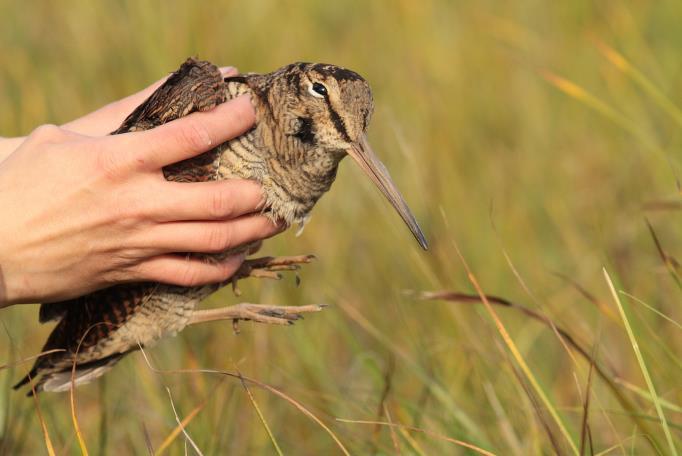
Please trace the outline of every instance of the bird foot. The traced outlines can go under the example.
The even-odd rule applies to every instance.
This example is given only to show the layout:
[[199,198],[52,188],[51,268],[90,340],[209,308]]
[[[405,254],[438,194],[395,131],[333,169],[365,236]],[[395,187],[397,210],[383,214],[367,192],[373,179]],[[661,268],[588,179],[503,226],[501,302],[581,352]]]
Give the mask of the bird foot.
[[235,334],[239,333],[238,321],[242,320],[248,320],[261,323],[280,325],[292,325],[295,321],[303,319],[303,313],[318,312],[324,309],[327,305],[284,306],[277,306],[243,303],[232,306],[222,308],[201,310],[195,311],[192,316],[189,324],[193,324],[218,320],[232,320]]
[[[316,257],[313,255],[300,255],[298,256],[266,257],[245,260],[237,271],[228,282],[232,284],[233,291],[236,296],[240,296],[241,292],[237,285],[238,281],[249,277],[264,278],[279,280],[281,279],[280,271],[296,271],[300,269],[302,264],[310,263]],[[297,274],[296,279],[297,286],[300,280]]]

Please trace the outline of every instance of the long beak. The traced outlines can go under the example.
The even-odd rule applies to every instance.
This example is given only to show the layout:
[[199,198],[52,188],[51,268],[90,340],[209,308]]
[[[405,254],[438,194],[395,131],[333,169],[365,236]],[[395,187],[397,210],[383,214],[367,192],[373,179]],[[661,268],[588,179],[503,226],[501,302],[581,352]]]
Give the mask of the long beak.
[[428,250],[428,243],[418,224],[405,201],[392,180],[387,169],[374,153],[369,144],[365,135],[363,134],[358,142],[353,144],[348,153],[358,164],[363,171],[374,183],[397,211],[412,233],[420,245],[424,250]]

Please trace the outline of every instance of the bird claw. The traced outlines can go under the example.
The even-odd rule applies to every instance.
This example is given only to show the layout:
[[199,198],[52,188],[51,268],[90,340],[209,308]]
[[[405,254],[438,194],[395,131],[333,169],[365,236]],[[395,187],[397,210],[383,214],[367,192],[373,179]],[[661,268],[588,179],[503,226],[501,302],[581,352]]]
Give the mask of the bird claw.
[[[302,264],[310,263],[316,257],[313,255],[300,255],[298,256],[266,257],[245,260],[237,271],[228,282],[232,284],[233,291],[236,296],[240,296],[241,292],[237,285],[238,281],[250,277],[278,280],[282,278],[280,271],[296,271],[300,269]],[[297,275],[296,282],[298,286],[300,279]]]
[[230,312],[233,316],[232,321],[234,334],[239,334],[240,330],[238,324],[239,320],[247,320],[262,323],[281,325],[293,325],[296,321],[304,319],[303,313],[322,311],[327,306],[322,304],[299,306],[274,306],[244,303],[229,307]]

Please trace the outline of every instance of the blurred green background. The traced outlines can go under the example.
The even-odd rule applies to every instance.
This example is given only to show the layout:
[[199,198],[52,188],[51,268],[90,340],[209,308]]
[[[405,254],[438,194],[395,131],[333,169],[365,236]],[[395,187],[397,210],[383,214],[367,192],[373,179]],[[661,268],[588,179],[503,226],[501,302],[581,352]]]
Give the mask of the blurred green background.
[[[209,368],[241,373],[279,389],[324,423],[351,454],[476,454],[450,438],[499,454],[670,454],[682,446],[682,290],[674,257],[682,255],[680,179],[682,137],[682,6],[676,1],[643,2],[443,1],[384,0],[339,2],[252,0],[247,2],[113,1],[9,2],[0,0],[0,135],[25,135],[41,123],[63,123],[136,91],[173,70],[190,54],[244,71],[266,72],[295,61],[321,61],[349,67],[364,75],[373,87],[377,106],[369,137],[412,207],[430,241],[431,250],[422,253],[398,218],[350,161],[343,165],[333,189],[321,200],[301,238],[289,232],[267,243],[261,252],[274,255],[315,253],[320,259],[303,270],[299,288],[291,276],[279,282],[244,283],[239,300],[227,289],[208,299],[207,307],[242,301],[294,305],[326,302],[331,307],[287,329],[243,323],[237,337],[227,322],[192,328],[146,351],[157,370]],[[146,454],[148,447],[175,455],[194,450],[181,433],[167,447],[164,442],[178,426],[166,387],[192,441],[206,454],[275,454],[274,440],[285,454],[342,454],[329,433],[287,399],[250,384],[256,408],[238,379],[207,373],[160,374],[150,369],[140,352],[127,357],[103,381],[77,389],[76,411],[84,443],[92,454]],[[9,454],[46,452],[35,402],[8,388],[30,367],[26,364],[0,370],[0,452]],[[0,312],[3,328],[0,363],[11,362],[38,353],[50,328],[37,324],[37,306],[17,306]],[[39,406],[56,454],[80,454],[67,394],[42,394]],[[475,294],[457,247],[484,291],[543,314],[555,327],[512,308],[495,306],[499,324],[483,304],[419,300],[418,291],[448,290]],[[566,330],[602,370],[601,377],[556,329]],[[607,269],[627,316],[625,321],[601,269]],[[663,256],[657,249],[646,220],[659,238]],[[394,426],[366,424],[358,420],[386,422]]]

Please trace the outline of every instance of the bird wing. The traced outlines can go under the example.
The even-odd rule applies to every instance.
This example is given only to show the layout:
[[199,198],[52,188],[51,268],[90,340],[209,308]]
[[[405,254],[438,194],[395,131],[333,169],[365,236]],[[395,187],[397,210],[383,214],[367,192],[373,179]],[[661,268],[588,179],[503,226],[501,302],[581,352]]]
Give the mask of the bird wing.
[[224,82],[219,70],[216,66],[206,61],[199,61],[189,57],[180,68],[169,76],[163,84],[127,117],[119,128],[111,134],[116,134],[149,129],[155,127],[197,111],[207,111],[225,101],[225,95],[223,91]]
[[[226,101],[225,83],[218,68],[209,62],[189,58],[146,100],[127,117],[119,128],[111,134],[117,134],[150,129],[197,111],[207,111]],[[207,152],[164,168],[164,174],[167,180],[179,182],[195,182],[215,179],[218,162],[218,147]]]

